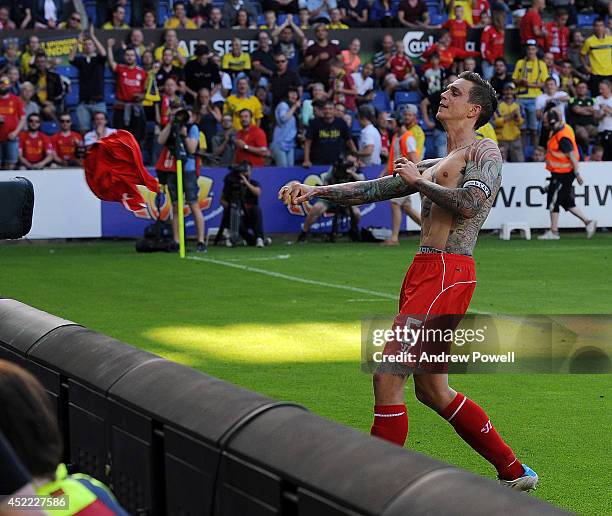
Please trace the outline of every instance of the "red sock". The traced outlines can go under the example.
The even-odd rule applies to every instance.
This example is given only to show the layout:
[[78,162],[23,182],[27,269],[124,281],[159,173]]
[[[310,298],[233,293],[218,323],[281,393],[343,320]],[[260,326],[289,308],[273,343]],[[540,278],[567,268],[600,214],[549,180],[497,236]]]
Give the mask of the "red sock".
[[522,465],[511,449],[502,439],[491,423],[489,418],[481,407],[460,393],[457,394],[453,401],[439,414],[446,419],[455,429],[458,434],[475,450],[487,460],[495,466],[501,479],[512,480],[518,478],[524,474]]
[[399,445],[404,446],[408,432],[408,422],[407,409],[405,404],[400,404],[396,405],[375,405],[374,410],[375,419],[371,431],[371,435],[390,441]]

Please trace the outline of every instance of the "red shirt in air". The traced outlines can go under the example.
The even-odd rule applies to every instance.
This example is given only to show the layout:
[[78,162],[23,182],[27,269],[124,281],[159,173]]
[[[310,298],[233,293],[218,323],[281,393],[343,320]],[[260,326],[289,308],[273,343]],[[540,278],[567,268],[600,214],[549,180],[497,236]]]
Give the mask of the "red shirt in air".
[[500,31],[495,27],[491,25],[484,28],[481,37],[481,51],[484,59],[492,65],[496,59],[504,57],[504,45],[505,33]]
[[488,0],[480,0],[472,4],[472,19],[474,25],[479,25],[481,22],[481,17],[483,13],[490,14],[490,4]]
[[[236,140],[242,140],[249,148],[258,147],[267,147],[267,141],[265,133],[262,129],[253,125],[245,130],[243,129],[236,133]],[[263,166],[265,161],[264,157],[258,155],[246,150],[237,148],[235,154],[234,163],[238,164],[243,161],[247,161],[254,167],[258,167]]]
[[115,69],[116,77],[116,99],[123,102],[134,102],[134,96],[138,94],[144,94],[147,74],[141,67],[131,67],[121,64],[117,64]]
[[70,131],[66,136],[61,131],[51,137],[51,141],[56,154],[59,158],[68,161],[76,159],[76,148],[83,143],[83,139],[80,134],[74,131]]
[[50,138],[45,134],[40,131],[33,133],[26,131],[22,131],[19,136],[19,149],[26,160],[33,164],[37,163],[43,160],[47,155],[53,151],[53,147]]
[[555,61],[568,59],[568,54],[570,31],[568,27],[560,27],[556,22],[550,22],[545,25],[547,33],[545,41],[545,51],[553,54]]
[[445,22],[442,27],[448,30],[451,37],[451,42],[450,46],[457,49],[465,50],[467,39],[468,30],[471,26],[464,20],[460,20],[452,19]]
[[24,115],[24,104],[20,98],[12,94],[9,93],[3,97],[0,97],[0,116],[3,116],[4,123],[0,124],[0,142],[8,141],[8,134],[16,129],[22,116]]

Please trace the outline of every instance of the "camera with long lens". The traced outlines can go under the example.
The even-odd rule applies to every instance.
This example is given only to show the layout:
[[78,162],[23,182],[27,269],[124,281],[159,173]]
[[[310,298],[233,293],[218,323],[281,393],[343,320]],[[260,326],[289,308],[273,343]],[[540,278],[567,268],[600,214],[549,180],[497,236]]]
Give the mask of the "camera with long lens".
[[[182,128],[188,125],[190,119],[190,115],[188,111],[184,109],[179,109],[174,115],[172,121],[172,129],[171,134],[166,144],[172,155],[173,155],[178,159],[185,160],[187,157],[187,153],[184,140],[180,133],[181,133]],[[172,109],[174,104],[169,107]]]
[[336,161],[332,168],[332,180],[333,184],[338,184],[351,182],[355,181],[354,177],[349,172],[356,172],[356,164],[353,162],[341,160]]
[[224,179],[224,198],[230,203],[241,203],[244,198],[246,191],[246,186],[243,181],[242,175],[248,172],[248,165],[242,164],[234,165],[229,167],[229,172]]

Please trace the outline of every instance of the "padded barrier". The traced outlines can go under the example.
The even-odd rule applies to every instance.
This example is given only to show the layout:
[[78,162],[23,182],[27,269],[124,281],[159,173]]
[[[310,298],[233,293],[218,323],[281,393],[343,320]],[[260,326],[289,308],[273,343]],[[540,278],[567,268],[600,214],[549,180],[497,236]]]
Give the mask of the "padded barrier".
[[491,481],[316,416],[298,406],[277,401],[182,366],[12,300],[0,299],[0,357],[20,361],[38,376],[54,398],[66,444],[66,458],[72,470],[89,473],[108,484],[130,514],[247,516],[268,515],[332,516],[380,515],[389,516],[431,514],[566,514],[560,510],[523,494],[504,489]]

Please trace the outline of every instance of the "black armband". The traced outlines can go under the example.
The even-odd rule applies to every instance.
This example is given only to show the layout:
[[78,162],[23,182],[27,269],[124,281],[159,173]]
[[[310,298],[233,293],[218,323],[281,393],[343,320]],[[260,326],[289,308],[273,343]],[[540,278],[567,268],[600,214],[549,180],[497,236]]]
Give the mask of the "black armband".
[[479,189],[484,192],[484,193],[487,199],[491,196],[491,190],[484,182],[477,180],[468,180],[461,186],[464,188],[470,187],[474,187]]

